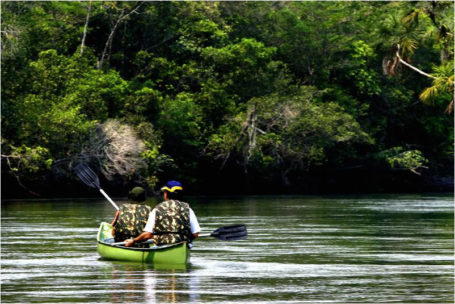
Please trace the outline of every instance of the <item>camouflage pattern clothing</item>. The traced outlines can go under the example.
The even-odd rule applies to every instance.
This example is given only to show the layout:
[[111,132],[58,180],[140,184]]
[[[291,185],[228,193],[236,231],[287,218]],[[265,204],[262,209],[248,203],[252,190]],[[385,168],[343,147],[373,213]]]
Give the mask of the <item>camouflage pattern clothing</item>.
[[136,237],[143,232],[143,230],[147,222],[150,213],[152,209],[150,206],[139,204],[133,204],[127,203],[120,206],[120,210],[119,216],[114,228],[114,237],[116,242],[124,241],[124,240]]
[[190,208],[187,203],[175,200],[169,200],[161,203],[155,207],[156,212],[155,219],[155,226],[153,230],[153,237],[154,243],[158,245],[178,243],[184,241],[192,242],[193,236],[191,232],[189,213]]

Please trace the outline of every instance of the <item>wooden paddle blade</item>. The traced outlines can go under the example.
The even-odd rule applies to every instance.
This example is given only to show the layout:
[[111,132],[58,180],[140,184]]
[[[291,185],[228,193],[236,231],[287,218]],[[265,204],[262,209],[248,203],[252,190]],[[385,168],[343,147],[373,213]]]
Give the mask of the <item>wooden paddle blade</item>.
[[83,182],[87,185],[94,188],[99,189],[100,189],[100,186],[98,176],[86,165],[82,163],[77,165],[74,169],[74,170],[77,175],[81,180]]

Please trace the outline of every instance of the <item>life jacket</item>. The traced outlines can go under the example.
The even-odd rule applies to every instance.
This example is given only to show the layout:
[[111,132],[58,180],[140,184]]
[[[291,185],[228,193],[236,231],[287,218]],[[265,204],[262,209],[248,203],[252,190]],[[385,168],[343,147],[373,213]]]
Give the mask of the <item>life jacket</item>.
[[191,242],[193,240],[193,236],[191,232],[190,220],[189,218],[190,208],[187,203],[175,200],[169,200],[161,203],[155,207],[156,211],[155,223],[153,240],[156,245],[179,243],[185,241]]
[[134,204],[128,203],[120,206],[119,212],[119,216],[117,222],[114,227],[114,237],[116,242],[123,241],[127,239],[136,237],[142,233],[147,221],[152,208],[149,206],[141,204]]

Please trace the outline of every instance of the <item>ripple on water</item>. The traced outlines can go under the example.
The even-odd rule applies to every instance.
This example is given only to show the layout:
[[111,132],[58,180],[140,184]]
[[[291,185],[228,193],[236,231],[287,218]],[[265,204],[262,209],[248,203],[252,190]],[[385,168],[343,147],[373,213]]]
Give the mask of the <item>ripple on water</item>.
[[[250,237],[246,240],[228,243],[209,238],[197,240],[192,251],[191,264],[183,269],[170,269],[147,265],[105,261],[98,258],[95,238],[100,220],[110,220],[114,212],[102,201],[82,202],[63,208],[66,216],[62,216],[59,201],[39,202],[2,206],[2,289],[1,300],[5,303],[59,302],[110,303],[134,302],[139,303],[339,303],[451,303],[454,299],[453,286],[453,197],[389,196],[385,198],[341,198],[295,197],[228,199],[192,204],[205,233],[228,224],[246,223]],[[35,210],[32,215],[23,209],[31,207]]]

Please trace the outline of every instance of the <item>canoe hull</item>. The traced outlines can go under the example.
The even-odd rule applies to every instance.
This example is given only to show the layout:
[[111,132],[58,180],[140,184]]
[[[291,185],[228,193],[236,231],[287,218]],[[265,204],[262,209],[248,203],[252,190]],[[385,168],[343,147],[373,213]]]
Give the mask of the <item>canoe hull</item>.
[[189,250],[186,242],[171,245],[147,248],[137,248],[125,247],[113,245],[104,241],[105,239],[112,238],[112,226],[107,223],[101,223],[98,235],[98,246],[97,248],[99,255],[105,259],[122,261],[137,262],[151,264],[165,264],[169,265],[180,264],[186,264],[189,260]]

